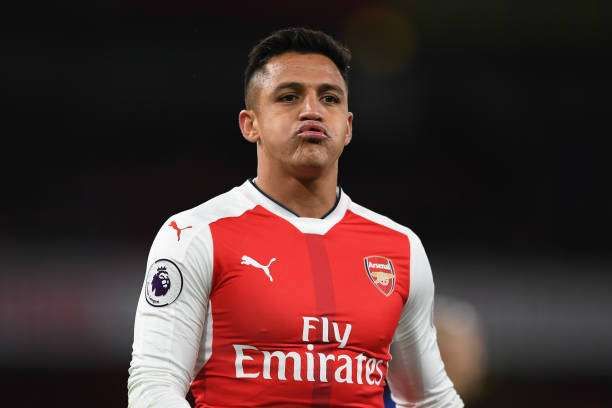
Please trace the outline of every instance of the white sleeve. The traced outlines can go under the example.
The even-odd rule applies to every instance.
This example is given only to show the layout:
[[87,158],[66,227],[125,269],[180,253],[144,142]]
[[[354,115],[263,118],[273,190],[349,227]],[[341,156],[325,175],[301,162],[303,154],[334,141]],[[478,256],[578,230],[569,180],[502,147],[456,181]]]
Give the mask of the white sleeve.
[[[208,306],[211,285],[212,267],[212,238],[207,224],[198,226],[192,218],[179,215],[168,220],[159,231],[152,246],[147,263],[147,271],[137,308],[135,320],[133,349],[128,381],[128,407],[133,408],[189,408],[185,398],[199,361]],[[181,231],[179,241],[178,231],[168,224],[172,220],[182,227],[191,227]]]
[[399,408],[458,408],[464,406],[445,370],[437,344],[436,330],[433,321],[434,284],[431,269],[424,248],[416,235],[410,233],[410,282],[409,297],[403,309],[390,349],[392,357],[389,367],[388,380],[392,399]]

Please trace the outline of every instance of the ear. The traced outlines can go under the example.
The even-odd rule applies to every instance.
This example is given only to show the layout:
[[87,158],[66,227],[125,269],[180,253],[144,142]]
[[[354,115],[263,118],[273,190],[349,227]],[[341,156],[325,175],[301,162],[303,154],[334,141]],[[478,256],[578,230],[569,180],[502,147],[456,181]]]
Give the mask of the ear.
[[352,112],[348,112],[347,121],[347,132],[344,139],[344,146],[348,145],[352,139],[352,130],[353,118],[353,114]]
[[257,120],[254,110],[241,110],[239,114],[239,126],[243,136],[246,140],[252,143],[257,143],[259,140],[259,134]]

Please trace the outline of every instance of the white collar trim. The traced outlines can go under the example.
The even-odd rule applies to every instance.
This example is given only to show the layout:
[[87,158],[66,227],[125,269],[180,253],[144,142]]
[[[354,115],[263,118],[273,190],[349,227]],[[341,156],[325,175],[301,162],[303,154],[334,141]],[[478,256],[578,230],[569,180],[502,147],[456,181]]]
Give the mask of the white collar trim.
[[238,188],[249,200],[291,223],[295,227],[302,233],[324,235],[343,218],[351,202],[349,197],[337,186],[337,192],[340,196],[338,203],[333,210],[322,219],[305,217],[300,217],[280,205],[265,195],[247,180]]

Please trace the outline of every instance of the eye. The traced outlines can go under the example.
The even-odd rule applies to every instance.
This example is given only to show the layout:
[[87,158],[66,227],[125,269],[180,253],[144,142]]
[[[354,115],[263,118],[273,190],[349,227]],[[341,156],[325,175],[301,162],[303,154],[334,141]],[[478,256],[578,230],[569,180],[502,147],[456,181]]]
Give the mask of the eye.
[[296,100],[298,98],[297,95],[293,94],[286,94],[279,97],[278,100],[282,102],[292,102]]
[[326,95],[323,97],[323,101],[326,103],[331,104],[336,104],[340,103],[340,99],[337,96],[333,95]]

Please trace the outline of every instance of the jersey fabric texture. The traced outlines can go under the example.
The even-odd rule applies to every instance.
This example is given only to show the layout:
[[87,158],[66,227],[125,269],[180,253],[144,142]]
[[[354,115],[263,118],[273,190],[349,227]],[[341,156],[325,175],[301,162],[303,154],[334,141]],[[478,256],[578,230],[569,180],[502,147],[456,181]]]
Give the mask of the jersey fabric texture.
[[147,271],[136,313],[133,349],[128,382],[129,407],[190,407],[185,397],[190,387],[198,407],[383,407],[383,389],[387,381],[397,407],[460,407],[464,406],[445,372],[437,345],[432,316],[434,286],[429,263],[420,240],[411,230],[352,202],[339,188],[337,205],[322,219],[299,217],[262,193],[252,181],[246,183],[201,205],[168,218],[156,236],[148,258]]

